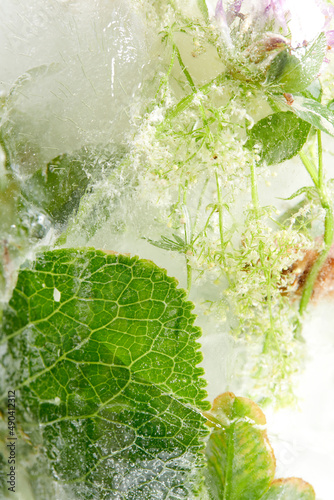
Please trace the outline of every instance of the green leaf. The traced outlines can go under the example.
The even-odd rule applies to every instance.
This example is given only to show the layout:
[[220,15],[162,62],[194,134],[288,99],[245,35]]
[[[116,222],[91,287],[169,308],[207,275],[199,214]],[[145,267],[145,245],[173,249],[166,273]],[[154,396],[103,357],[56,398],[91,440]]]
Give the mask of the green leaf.
[[153,240],[149,238],[144,238],[152,245],[165,250],[171,251],[175,251],[180,253],[184,253],[188,250],[188,246],[185,241],[181,239],[178,235],[174,234],[173,233],[174,240],[168,238],[164,236],[161,236],[161,240],[159,241]]
[[66,495],[84,499],[109,499],[144,500],[160,498],[190,498],[197,481],[197,475],[202,466],[203,437],[208,433],[199,409],[206,409],[203,370],[195,366],[202,360],[197,341],[201,330],[194,326],[193,304],[185,300],[185,292],[177,287],[176,281],[151,262],[89,249],[61,249],[40,254],[33,263],[28,263],[21,269],[13,296],[4,314],[1,342],[7,346],[1,362],[7,369],[3,381],[2,394],[10,387],[17,390],[17,411],[25,431],[34,443],[41,439],[53,473]]
[[249,399],[236,397],[231,393],[226,393],[216,398],[212,410],[206,414],[209,424],[213,429],[206,448],[206,454],[208,465],[207,483],[213,499],[236,500],[257,500],[267,491],[275,473],[275,458],[267,437],[265,427],[266,421],[264,415],[258,406]]
[[209,22],[209,14],[207,5],[205,0],[197,0],[197,3],[198,7],[202,14],[205,21],[208,22]]
[[260,500],[315,500],[315,493],[311,485],[302,480],[298,478],[288,478],[286,479],[281,479],[274,481],[268,491]]
[[118,150],[111,151],[104,149],[100,149],[84,147],[80,151],[70,154],[64,154],[57,157],[48,163],[45,172],[37,171],[34,175],[24,182],[22,189],[23,196],[28,202],[32,202],[38,207],[44,209],[56,222],[65,223],[69,215],[78,208],[81,198],[85,192],[90,180],[106,174],[111,171],[124,155],[124,151]]
[[267,83],[280,83],[284,91],[289,93],[300,92],[308,87],[317,76],[319,72],[326,53],[327,43],[325,34],[321,33],[308,47],[297,49],[294,56],[287,51],[282,52],[275,57],[268,71]]
[[270,65],[267,73],[266,82],[268,84],[277,83],[280,79],[282,75],[287,64],[288,58],[289,56],[287,50],[283,50],[273,59]]
[[277,164],[291,158],[297,154],[303,146],[310,130],[310,125],[297,117],[291,111],[275,113],[264,118],[256,123],[253,128],[248,131],[249,138],[246,144],[246,148],[253,149],[255,145],[260,145],[260,153],[261,161],[265,161],[268,165]]
[[318,102],[312,99],[306,98],[302,96],[294,96],[294,101],[289,108],[301,119],[310,124],[314,127],[330,135],[334,135],[334,112],[330,109]]

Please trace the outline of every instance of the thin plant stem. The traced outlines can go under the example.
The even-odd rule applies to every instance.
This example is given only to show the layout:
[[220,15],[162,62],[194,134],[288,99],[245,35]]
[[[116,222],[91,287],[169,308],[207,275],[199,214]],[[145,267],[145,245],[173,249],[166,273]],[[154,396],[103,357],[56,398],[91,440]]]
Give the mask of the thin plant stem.
[[221,248],[223,252],[225,248],[224,239],[223,218],[223,209],[222,196],[219,182],[219,178],[217,170],[216,169],[215,173],[218,202],[219,223],[219,229]]
[[[188,70],[183,61],[180,53],[178,48],[174,42],[173,47],[173,49],[177,57],[180,66],[193,92],[196,93],[197,89],[195,84]],[[212,142],[212,137],[209,125],[208,124],[206,117],[205,110],[202,103],[201,102],[199,106],[201,111],[203,122],[207,130],[208,135],[208,139]]]
[[312,162],[303,151],[300,151],[299,154],[300,157],[304,166],[309,174],[315,186],[318,188],[318,174],[315,167]]
[[[311,174],[311,172],[317,171],[313,165],[311,171],[307,169],[318,191],[321,205],[325,211],[324,232],[324,248],[316,260],[306,280],[299,306],[299,313],[301,317],[305,312],[312,295],[315,283],[319,273],[328,256],[334,237],[334,215],[331,201],[329,199],[324,181],[323,164],[323,155],[321,137],[321,132],[318,130],[318,173],[316,182]],[[308,163],[303,162],[305,166],[312,162],[308,159]],[[300,322],[297,326],[297,330],[300,331]]]
[[190,74],[183,61],[179,50],[177,46],[174,43],[173,45],[173,49],[175,52],[180,66],[191,88],[193,92],[197,92],[197,89]]
[[256,175],[255,166],[254,162],[251,162],[250,168],[251,170],[251,191],[252,201],[256,218],[260,217],[259,216],[259,202],[258,191]]
[[318,153],[318,183],[319,189],[320,191],[324,191],[324,181],[323,164],[322,143],[321,132],[319,129],[317,132]]
[[213,207],[209,215],[203,228],[193,240],[192,243],[194,244],[203,233],[204,235],[208,227],[212,216],[216,210],[216,207]]
[[[167,84],[169,76],[170,76],[172,69],[174,65],[176,52],[174,47],[173,51],[171,61],[167,72],[165,76],[162,80],[155,95],[155,99],[157,99],[159,93],[162,87]],[[162,99],[163,102],[165,98],[165,94]]]

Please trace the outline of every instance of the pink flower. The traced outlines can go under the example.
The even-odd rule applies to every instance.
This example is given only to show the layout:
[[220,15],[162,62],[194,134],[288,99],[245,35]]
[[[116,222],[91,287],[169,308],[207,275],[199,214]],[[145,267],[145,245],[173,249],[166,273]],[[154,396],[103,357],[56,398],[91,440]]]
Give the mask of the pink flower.
[[218,0],[215,10],[215,17],[220,23],[224,23],[228,26],[230,26],[236,17],[239,15],[243,0],[235,0],[231,3],[229,3],[227,7],[226,12],[225,11],[222,0]]
[[287,18],[289,10],[287,4],[286,0],[265,0],[264,11],[264,16],[275,20],[283,29],[285,34],[288,31],[287,26]]
[[233,46],[232,41],[230,36],[229,25],[228,23],[226,14],[224,9],[222,0],[218,0],[215,10],[215,20],[218,25],[219,25],[221,30],[222,36],[226,45],[230,48]]
[[[236,18],[245,19],[248,27],[260,33],[268,31],[291,37],[291,43],[293,47],[301,46],[317,37],[321,31],[328,31],[330,21],[333,17],[334,11],[334,7],[323,3],[322,0],[219,0],[215,4],[215,12],[214,17],[216,21],[220,26],[224,35],[224,39],[231,45],[230,28]],[[329,30],[329,39],[332,36]],[[206,0],[209,2],[214,0]]]
[[226,16],[228,25],[229,24],[230,25],[233,21],[239,14],[242,6],[243,0],[234,0],[227,11]]
[[330,30],[325,33],[327,41],[329,51],[330,50],[334,47],[334,30]]

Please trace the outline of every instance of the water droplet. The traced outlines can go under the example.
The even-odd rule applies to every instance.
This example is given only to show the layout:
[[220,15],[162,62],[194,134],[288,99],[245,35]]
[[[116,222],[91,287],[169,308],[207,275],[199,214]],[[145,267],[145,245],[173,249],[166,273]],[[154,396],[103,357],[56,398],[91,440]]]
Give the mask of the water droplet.
[[55,302],[59,302],[60,301],[61,295],[60,291],[56,288],[54,288],[53,297]]

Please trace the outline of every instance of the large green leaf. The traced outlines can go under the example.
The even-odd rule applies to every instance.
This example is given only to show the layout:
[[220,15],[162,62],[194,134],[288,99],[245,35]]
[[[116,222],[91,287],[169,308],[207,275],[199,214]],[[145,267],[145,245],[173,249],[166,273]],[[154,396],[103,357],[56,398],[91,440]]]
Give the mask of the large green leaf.
[[267,491],[275,473],[275,458],[268,440],[265,426],[266,422],[265,416],[257,405],[247,398],[240,398],[231,393],[224,393],[215,400],[212,410],[206,414],[209,424],[213,429],[206,449],[206,453],[208,465],[207,470],[207,484],[214,500],[257,500]]
[[263,497],[261,497],[261,500],[315,500],[315,493],[311,485],[302,480],[298,478],[289,478],[285,479],[281,479],[274,481],[269,489]]
[[6,370],[2,392],[9,387],[17,390],[18,413],[26,431],[34,443],[41,440],[55,477],[68,495],[74,494],[76,498],[147,500],[161,498],[190,498],[196,484],[198,471],[202,466],[202,439],[207,433],[204,419],[197,409],[206,409],[203,370],[196,366],[201,359],[196,341],[201,331],[193,325],[192,303],[185,301],[185,292],[176,287],[176,281],[151,262],[92,250],[63,249],[43,253],[20,271],[17,284],[8,307],[4,312],[1,344],[8,347],[1,360]]
[[287,50],[280,53],[276,57],[272,62],[268,71],[267,80],[268,83],[279,83],[285,92],[300,92],[308,87],[313,80],[317,77],[324,59],[326,52],[327,45],[325,33],[321,33],[308,47],[297,49],[294,54],[290,54]]
[[310,130],[310,125],[296,116],[290,111],[285,112],[280,112],[267,116],[256,123],[253,128],[249,130],[249,138],[245,146],[252,150],[256,144],[260,147],[260,153],[261,160],[265,162],[269,165],[279,163],[289,159],[297,154],[303,146]]

